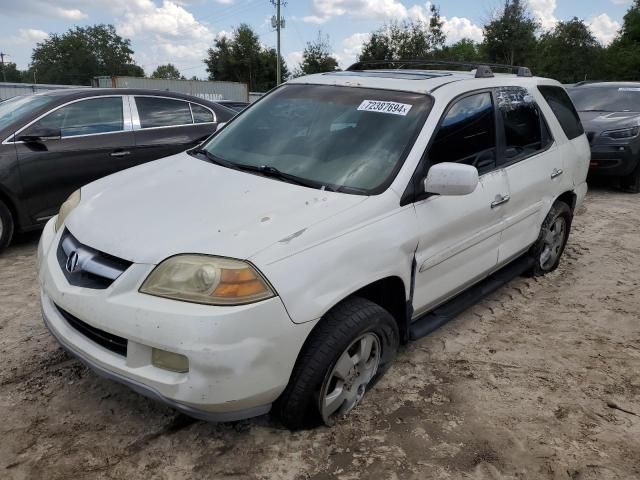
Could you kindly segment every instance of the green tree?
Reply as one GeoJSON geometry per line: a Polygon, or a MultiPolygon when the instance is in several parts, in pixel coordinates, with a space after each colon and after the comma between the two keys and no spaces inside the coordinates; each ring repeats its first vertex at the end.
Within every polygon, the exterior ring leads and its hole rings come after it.
{"type": "Polygon", "coordinates": [[[12,63],[5,63],[3,67],[1,67],[0,74],[0,81],[12,82],[16,83],[23,82],[27,74],[27,71],[22,71],[17,68],[16,64],[11,62],[12,63]]]}
{"type": "Polygon", "coordinates": [[[173,65],[173,64],[169,63],[165,65],[159,65],[156,69],[151,76],[152,78],[161,79],[185,79],[181,75],[178,69],[173,65]]]}
{"type": "Polygon", "coordinates": [[[558,22],[552,30],[541,35],[536,52],[537,56],[534,66],[535,71],[537,75],[553,78],[563,83],[572,83],[597,77],[596,69],[598,69],[601,58],[602,47],[589,28],[582,20],[575,17],[570,20],[562,22],[558,22]]]}
{"type": "Polygon", "coordinates": [[[445,46],[439,51],[437,57],[439,58],[463,62],[479,62],[483,60],[481,53],[480,44],[468,38],[464,38],[451,45],[445,46]]]}
{"type": "Polygon", "coordinates": [[[502,63],[510,65],[527,65],[533,59],[537,41],[535,34],[539,27],[523,3],[519,0],[505,0],[504,8],[489,23],[484,26],[484,40],[482,47],[484,54],[490,62],[502,63]]]}
{"type": "Polygon", "coordinates": [[[338,70],[338,61],[331,53],[331,48],[328,36],[323,36],[320,31],[316,40],[312,42],[307,43],[303,53],[303,59],[294,75],[299,76],[325,72],[338,70]]]}
{"type": "MultiPolygon", "coordinates": [[[[231,38],[223,37],[216,39],[213,47],[208,50],[208,57],[204,59],[209,75],[209,80],[230,81],[246,83],[251,91],[265,91],[276,86],[276,53],[275,49],[264,48],[260,43],[258,35],[246,24],[241,24],[233,33],[231,38]]],[[[285,61],[280,57],[283,79],[288,78],[289,74],[285,61]]]]}
{"type": "Polygon", "coordinates": [[[141,69],[134,65],[132,57],[133,51],[130,47],[130,40],[118,36],[113,25],[96,25],[84,27],[74,27],[61,35],[53,34],[35,47],[32,54],[31,63],[31,68],[37,71],[38,82],[45,83],[76,84],[90,84],[93,77],[103,75],[126,75],[132,72],[140,73],[141,69]]]}
{"type": "Polygon", "coordinates": [[[617,37],[606,50],[604,57],[607,61],[602,63],[602,72],[601,79],[630,80],[640,80],[640,0],[635,0],[623,18],[623,24],[617,37]]]}

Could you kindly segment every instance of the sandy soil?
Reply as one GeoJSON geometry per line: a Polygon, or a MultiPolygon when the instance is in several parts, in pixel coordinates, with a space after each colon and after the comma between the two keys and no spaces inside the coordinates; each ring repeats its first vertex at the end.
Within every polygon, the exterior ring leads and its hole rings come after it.
{"type": "Polygon", "coordinates": [[[45,330],[40,317],[34,270],[37,235],[24,237],[0,257],[0,350],[3,363],[0,375],[0,478],[83,478],[368,479],[549,479],[600,480],[640,478],[640,198],[604,189],[595,190],[580,211],[560,270],[542,279],[518,279],[433,334],[405,348],[396,364],[347,421],[332,429],[289,433],[267,417],[237,423],[214,425],[190,419],[97,376],[64,354],[45,330]]]}

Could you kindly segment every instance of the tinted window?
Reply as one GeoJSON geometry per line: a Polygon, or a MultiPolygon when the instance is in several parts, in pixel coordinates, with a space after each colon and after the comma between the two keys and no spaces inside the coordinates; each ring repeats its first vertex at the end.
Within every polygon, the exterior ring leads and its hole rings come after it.
{"type": "Polygon", "coordinates": [[[615,112],[640,112],[640,84],[623,85],[617,86],[612,86],[608,85],[598,86],[588,86],[572,88],[569,93],[578,111],[615,112]]]}
{"type": "Polygon", "coordinates": [[[424,94],[362,88],[292,84],[279,88],[245,111],[210,140],[204,148],[217,157],[238,164],[273,167],[283,172],[300,178],[318,188],[336,189],[343,192],[364,194],[379,191],[393,178],[414,142],[432,105],[432,98],[424,94]]]}
{"type": "Polygon", "coordinates": [[[39,108],[53,101],[54,98],[44,95],[33,95],[29,96],[18,96],[4,100],[0,104],[0,131],[12,123],[24,117],[27,121],[27,116],[39,108]]]}
{"type": "Polygon", "coordinates": [[[504,127],[505,148],[505,161],[508,162],[528,156],[546,147],[549,139],[546,131],[543,132],[541,115],[533,97],[524,88],[514,87],[505,87],[496,90],[496,102],[502,118],[504,127]]]}
{"type": "Polygon", "coordinates": [[[437,133],[429,152],[429,160],[431,164],[443,162],[450,162],[463,163],[476,166],[480,173],[485,173],[494,167],[496,155],[496,142],[494,108],[490,92],[486,92],[465,97],[453,104],[446,114],[437,133]]]}
{"type": "Polygon", "coordinates": [[[573,139],[583,134],[584,132],[580,119],[568,94],[563,88],[555,86],[539,86],[538,88],[554,113],[568,139],[573,139]]]}
{"type": "Polygon", "coordinates": [[[183,101],[164,98],[152,97],[136,97],[135,100],[142,128],[147,128],[168,126],[183,125],[193,123],[188,103],[183,101]]]}
{"type": "Polygon", "coordinates": [[[49,129],[60,129],[62,137],[123,131],[123,110],[121,97],[104,97],[78,101],[58,109],[49,114],[31,126],[28,131],[36,131],[43,128],[49,129]]]}
{"type": "Polygon", "coordinates": [[[194,123],[207,123],[214,122],[214,120],[212,112],[206,108],[202,106],[192,103],[191,106],[193,117],[194,123]]]}

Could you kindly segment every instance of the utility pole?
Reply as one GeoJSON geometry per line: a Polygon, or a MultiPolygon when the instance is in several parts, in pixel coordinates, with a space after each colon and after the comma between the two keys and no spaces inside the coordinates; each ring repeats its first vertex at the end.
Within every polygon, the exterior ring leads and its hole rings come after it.
{"type": "Polygon", "coordinates": [[[4,57],[8,55],[0,51],[0,68],[2,72],[3,82],[6,82],[6,75],[4,66],[4,57]]]}
{"type": "Polygon", "coordinates": [[[285,20],[281,16],[281,6],[286,6],[286,3],[281,0],[271,0],[271,3],[276,6],[276,15],[272,19],[272,27],[276,29],[277,33],[277,46],[276,50],[277,54],[277,66],[276,71],[277,81],[277,85],[280,85],[282,82],[281,63],[281,29],[285,28],[285,20]]]}

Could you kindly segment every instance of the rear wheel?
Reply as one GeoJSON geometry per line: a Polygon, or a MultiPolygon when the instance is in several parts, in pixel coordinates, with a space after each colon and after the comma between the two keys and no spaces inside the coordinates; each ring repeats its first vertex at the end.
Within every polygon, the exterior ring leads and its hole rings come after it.
{"type": "Polygon", "coordinates": [[[631,193],[640,193],[640,160],[633,172],[626,176],[621,179],[621,186],[624,191],[631,193]]]}
{"type": "Polygon", "coordinates": [[[12,238],[14,230],[14,225],[13,218],[10,211],[6,205],[0,199],[0,252],[2,252],[9,244],[12,238]]]}
{"type": "Polygon", "coordinates": [[[399,343],[398,328],[394,318],[385,309],[366,299],[355,297],[346,300],[327,313],[313,332],[303,347],[287,387],[274,406],[274,412],[289,429],[299,429],[323,423],[330,426],[354,409],[361,401],[365,393],[386,371],[395,357],[399,343]]]}
{"type": "Polygon", "coordinates": [[[531,249],[530,254],[533,258],[534,262],[531,272],[532,276],[541,276],[554,270],[558,267],[560,260],[565,248],[568,238],[573,217],[570,207],[565,202],[557,201],[553,205],[542,225],[540,234],[538,240],[531,249]]]}

